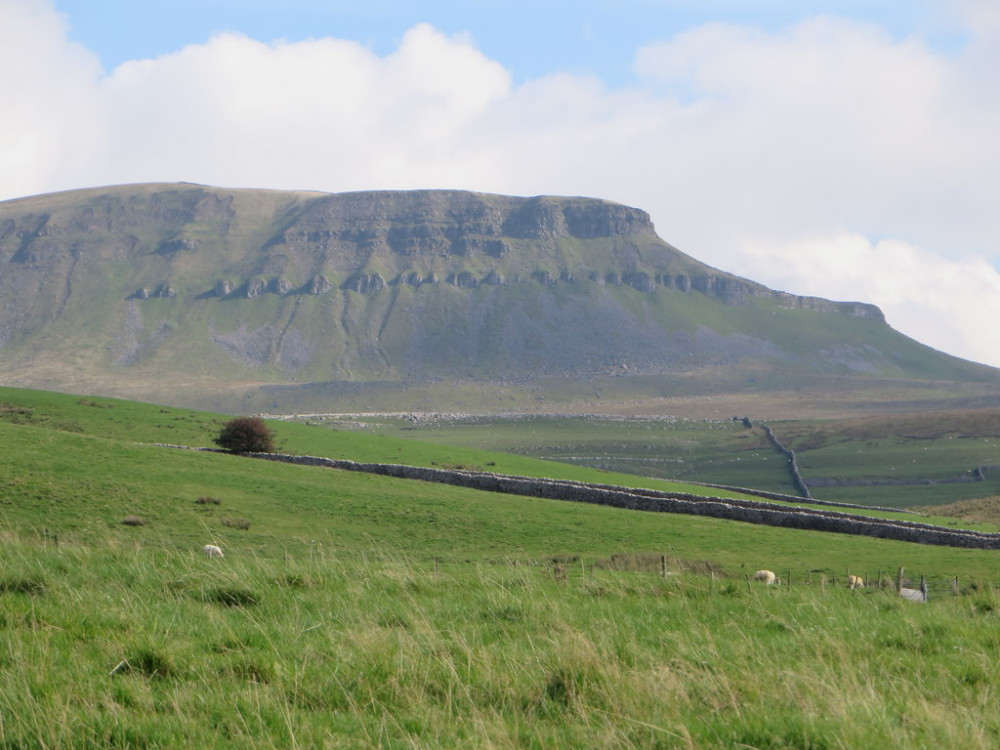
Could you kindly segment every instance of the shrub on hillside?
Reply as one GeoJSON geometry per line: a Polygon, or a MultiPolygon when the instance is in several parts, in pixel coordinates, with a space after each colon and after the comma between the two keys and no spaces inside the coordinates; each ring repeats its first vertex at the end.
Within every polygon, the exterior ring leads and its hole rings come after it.
{"type": "Polygon", "coordinates": [[[269,453],[274,452],[274,435],[262,419],[251,417],[240,417],[229,421],[223,427],[214,441],[220,447],[235,453],[243,453],[256,452],[269,453]]]}

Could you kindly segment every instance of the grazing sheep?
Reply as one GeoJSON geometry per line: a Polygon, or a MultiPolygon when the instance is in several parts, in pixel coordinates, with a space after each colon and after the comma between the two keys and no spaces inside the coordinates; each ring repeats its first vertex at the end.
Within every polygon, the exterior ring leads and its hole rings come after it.
{"type": "Polygon", "coordinates": [[[848,575],[848,586],[850,589],[863,588],[865,587],[865,583],[862,577],[855,575],[848,575]]]}
{"type": "Polygon", "coordinates": [[[767,585],[771,585],[777,582],[777,578],[774,572],[767,570],[758,570],[751,576],[751,580],[762,581],[767,585]]]}
{"type": "Polygon", "coordinates": [[[210,557],[224,557],[223,552],[219,546],[212,544],[207,544],[202,547],[202,551],[206,556],[210,557]]]}

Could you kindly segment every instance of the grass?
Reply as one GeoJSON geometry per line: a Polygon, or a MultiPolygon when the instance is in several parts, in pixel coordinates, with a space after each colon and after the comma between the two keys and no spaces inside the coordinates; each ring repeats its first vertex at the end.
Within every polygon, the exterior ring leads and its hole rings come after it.
{"type": "MultiPolygon", "coordinates": [[[[408,435],[443,444],[491,449],[648,477],[697,481],[795,494],[786,459],[769,444],[760,428],[750,430],[734,419],[680,419],[676,418],[524,415],[507,417],[468,417],[420,422],[382,416],[368,418],[367,422],[348,417],[356,430],[390,436],[408,435]]],[[[985,409],[975,412],[945,412],[860,419],[770,422],[780,440],[796,451],[799,467],[807,481],[818,480],[811,493],[819,499],[889,507],[930,506],[1000,494],[1000,470],[986,470],[986,481],[941,482],[958,478],[971,479],[970,471],[981,465],[1000,465],[1000,412],[985,409]],[[826,486],[819,479],[865,483],[852,486],[826,486]]],[[[322,418],[310,417],[317,424],[322,418]]]]}
{"type": "Polygon", "coordinates": [[[988,748],[1000,741],[1000,724],[992,707],[1000,600],[989,586],[915,606],[876,589],[857,591],[814,585],[769,589],[687,573],[661,576],[600,568],[570,572],[561,583],[545,565],[478,562],[435,566],[383,548],[359,555],[319,554],[273,559],[241,554],[213,561],[190,551],[105,540],[85,545],[43,543],[7,532],[0,547],[0,564],[14,579],[45,582],[43,586],[0,591],[0,686],[0,743],[7,747],[509,747],[915,747],[933,743],[946,747],[988,748]]]}
{"type": "Polygon", "coordinates": [[[787,422],[773,424],[777,436],[796,452],[800,469],[807,480],[822,478],[849,483],[864,482],[864,486],[816,486],[815,495],[829,499],[895,506],[931,506],[1000,495],[1000,471],[986,469],[985,481],[968,481],[978,466],[1000,465],[1000,411],[991,408],[976,411],[950,411],[844,420],[832,422],[787,422]]]}
{"type": "MultiPolygon", "coordinates": [[[[412,436],[426,442],[499,451],[642,477],[724,484],[795,494],[784,459],[768,444],[760,432],[748,430],[731,419],[699,420],[639,417],[626,419],[616,417],[520,415],[505,417],[464,417],[417,423],[405,419],[373,416],[367,423],[347,416],[353,426],[366,425],[364,431],[389,436],[412,436]]],[[[324,418],[309,416],[309,421],[322,425],[324,418]]]]}
{"type": "MultiPolygon", "coordinates": [[[[453,487],[155,446],[153,442],[208,444],[225,417],[141,404],[3,389],[0,427],[0,668],[0,747],[658,747],[994,747],[1000,740],[994,702],[1000,618],[1000,560],[995,552],[946,548],[476,492],[453,487]],[[841,583],[848,572],[889,580],[902,565],[912,585],[926,575],[932,592],[927,605],[912,604],[876,587],[850,592],[841,583]],[[786,587],[749,586],[746,577],[760,566],[778,571],[786,587]],[[199,551],[204,542],[219,543],[226,557],[210,560],[199,551]],[[141,527],[121,524],[131,514],[146,521],[141,527]]],[[[381,436],[274,422],[286,450],[372,461],[394,456],[425,465],[458,463],[620,478],[597,470],[381,436]]]]}

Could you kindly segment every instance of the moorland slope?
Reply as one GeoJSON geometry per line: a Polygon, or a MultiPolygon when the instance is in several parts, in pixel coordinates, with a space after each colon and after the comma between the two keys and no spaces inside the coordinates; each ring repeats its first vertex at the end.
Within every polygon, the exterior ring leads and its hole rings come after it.
{"type": "Polygon", "coordinates": [[[230,410],[307,410],[322,407],[442,407],[532,408],[541,402],[608,402],[635,394],[662,396],[881,381],[1000,384],[999,372],[936,352],[892,330],[874,305],[793,296],[707,266],[660,239],[646,212],[600,199],[560,197],[523,198],[456,191],[418,191],[335,194],[225,189],[185,184],[151,184],[73,191],[0,203],[0,381],[16,385],[124,396],[230,410]]]}

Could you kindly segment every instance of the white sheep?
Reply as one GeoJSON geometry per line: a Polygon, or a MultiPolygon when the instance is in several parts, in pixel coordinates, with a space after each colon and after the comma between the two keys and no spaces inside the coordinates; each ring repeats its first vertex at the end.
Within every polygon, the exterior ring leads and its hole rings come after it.
{"type": "Polygon", "coordinates": [[[850,589],[863,588],[865,587],[865,583],[862,577],[852,574],[848,574],[848,586],[850,589]]]}
{"type": "Polygon", "coordinates": [[[207,544],[202,547],[202,552],[207,556],[211,558],[214,557],[224,557],[222,549],[218,546],[213,544],[207,544]]]}
{"type": "Polygon", "coordinates": [[[777,578],[774,572],[767,570],[758,570],[751,576],[751,580],[762,581],[767,585],[771,585],[777,582],[777,578]]]}

